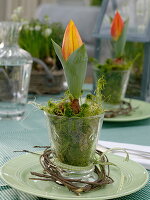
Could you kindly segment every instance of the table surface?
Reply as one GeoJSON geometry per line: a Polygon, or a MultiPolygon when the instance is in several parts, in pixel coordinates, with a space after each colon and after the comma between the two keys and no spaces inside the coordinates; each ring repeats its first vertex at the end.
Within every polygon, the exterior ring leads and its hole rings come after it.
{"type": "MultiPolygon", "coordinates": [[[[34,150],[31,148],[35,145],[49,145],[46,123],[45,117],[42,111],[37,110],[36,108],[31,105],[27,105],[27,109],[24,117],[21,121],[5,120],[0,120],[0,167],[8,160],[20,154],[18,153],[13,153],[14,150],[21,150],[25,149],[30,150],[34,150]]],[[[134,144],[145,145],[150,146],[150,119],[143,120],[134,122],[117,123],[109,122],[104,122],[100,136],[101,141],[102,140],[134,144]]],[[[0,187],[0,200],[23,200],[29,199],[27,200],[41,199],[18,191],[12,188],[6,186],[4,187],[0,187]]],[[[150,199],[150,180],[149,183],[141,190],[135,193],[125,197],[119,198],[117,200],[145,200],[150,199]]],[[[55,95],[51,95],[45,96],[36,97],[36,102],[42,103],[47,101],[50,98],[55,98],[60,97],[55,95]]]]}

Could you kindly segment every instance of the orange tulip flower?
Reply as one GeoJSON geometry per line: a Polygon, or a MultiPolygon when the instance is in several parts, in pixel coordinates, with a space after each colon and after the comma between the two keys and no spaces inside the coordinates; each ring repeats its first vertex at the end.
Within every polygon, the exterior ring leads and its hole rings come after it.
{"type": "Polygon", "coordinates": [[[118,11],[117,11],[112,22],[111,27],[111,35],[114,40],[118,40],[120,36],[122,33],[124,26],[124,21],[123,21],[121,16],[118,11]]]}
{"type": "Polygon", "coordinates": [[[66,28],[63,39],[62,48],[62,54],[64,59],[67,60],[70,55],[77,49],[81,46],[82,46],[83,42],[82,41],[79,33],[77,28],[75,24],[71,19],[70,21],[66,28]]]}

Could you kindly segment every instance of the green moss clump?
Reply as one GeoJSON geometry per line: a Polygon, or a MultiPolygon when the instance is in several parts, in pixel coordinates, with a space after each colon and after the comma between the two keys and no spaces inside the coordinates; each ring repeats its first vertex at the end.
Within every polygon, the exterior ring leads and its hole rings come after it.
{"type": "Polygon", "coordinates": [[[75,116],[74,115],[72,108],[71,109],[70,103],[64,103],[64,116],[69,117],[75,116]]]}
{"type": "Polygon", "coordinates": [[[104,114],[104,110],[101,104],[98,104],[94,98],[92,99],[94,100],[90,100],[86,97],[85,99],[85,103],[84,103],[80,105],[80,109],[79,113],[74,113],[72,109],[71,104],[69,98],[68,100],[64,99],[60,101],[53,103],[53,102],[45,106],[42,106],[41,109],[42,111],[43,109],[46,113],[59,116],[72,117],[88,117],[102,114],[103,112],[104,114]]]}
{"type": "Polygon", "coordinates": [[[49,100],[46,106],[42,106],[39,108],[43,110],[47,113],[53,115],[69,117],[88,117],[102,114],[103,112],[104,114],[104,110],[101,103],[102,101],[102,96],[101,91],[103,90],[105,82],[103,77],[98,81],[97,85],[97,89],[95,95],[89,94],[86,96],[84,104],[79,102],[79,110],[81,110],[77,113],[74,112],[72,108],[71,103],[73,100],[73,98],[71,94],[67,91],[64,96],[64,98],[58,101],[49,100]]]}
{"type": "Polygon", "coordinates": [[[103,64],[97,63],[97,65],[95,67],[100,70],[104,72],[115,71],[124,71],[130,69],[133,63],[134,62],[128,61],[122,61],[122,59],[119,60],[107,59],[105,63],[103,64]]]}
{"type": "Polygon", "coordinates": [[[127,71],[107,71],[95,70],[95,78],[96,80],[103,75],[105,77],[106,83],[105,87],[102,92],[102,93],[105,98],[103,98],[104,100],[105,101],[111,104],[120,104],[121,101],[124,96],[126,87],[128,82],[129,74],[131,72],[127,71]]]}

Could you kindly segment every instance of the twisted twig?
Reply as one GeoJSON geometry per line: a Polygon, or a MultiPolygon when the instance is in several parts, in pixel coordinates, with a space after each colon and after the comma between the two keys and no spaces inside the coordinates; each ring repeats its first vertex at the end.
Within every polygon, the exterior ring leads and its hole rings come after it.
{"type": "Polygon", "coordinates": [[[133,109],[131,103],[130,102],[122,101],[119,108],[114,110],[107,110],[105,113],[105,118],[113,118],[120,115],[127,115],[131,113],[131,111],[135,110],[136,108],[133,109]]]}
{"type": "MultiPolygon", "coordinates": [[[[43,168],[44,169],[43,174],[35,172],[31,172],[31,174],[36,176],[40,178],[31,178],[29,179],[36,180],[49,181],[53,181],[58,184],[61,185],[65,186],[70,190],[75,193],[75,194],[80,195],[81,192],[87,192],[98,188],[107,184],[109,184],[113,182],[113,180],[110,176],[109,178],[109,172],[110,170],[108,165],[107,171],[105,168],[107,167],[104,165],[99,165],[101,166],[95,165],[95,166],[94,172],[96,173],[98,177],[96,181],[90,182],[92,181],[84,181],[80,179],[68,179],[63,177],[61,173],[66,171],[62,169],[57,166],[53,163],[51,158],[53,157],[54,153],[52,149],[50,147],[46,146],[44,151],[43,154],[40,155],[40,162],[43,168]],[[81,187],[77,186],[77,183],[81,183],[84,185],[81,187]]],[[[95,152],[99,155],[101,163],[102,162],[108,162],[108,158],[105,156],[101,159],[100,155],[101,157],[102,152],[101,152],[98,150],[95,152]]],[[[36,148],[38,147],[40,146],[36,146],[36,148]]]]}

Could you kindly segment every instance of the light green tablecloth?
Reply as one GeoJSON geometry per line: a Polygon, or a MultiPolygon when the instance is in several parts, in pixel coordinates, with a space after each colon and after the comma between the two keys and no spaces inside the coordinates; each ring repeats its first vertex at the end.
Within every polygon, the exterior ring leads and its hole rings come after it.
{"type": "MultiPolygon", "coordinates": [[[[14,155],[13,150],[20,150],[24,149],[33,150],[32,147],[35,145],[49,145],[49,143],[46,124],[44,114],[40,111],[36,109],[31,105],[27,105],[27,111],[23,120],[21,121],[14,121],[6,120],[0,121],[0,167],[9,159],[14,157],[20,153],[14,155]]],[[[150,145],[150,119],[140,121],[127,123],[104,123],[100,137],[100,139],[110,141],[129,143],[137,144],[142,145],[150,145]]],[[[20,192],[6,186],[7,187],[0,187],[0,200],[24,200],[37,199],[37,198],[20,192]]],[[[120,200],[146,200],[150,199],[150,181],[146,187],[139,191],[131,195],[117,199],[120,200]]],[[[37,97],[36,102],[46,102],[50,97],[37,97]]]]}

